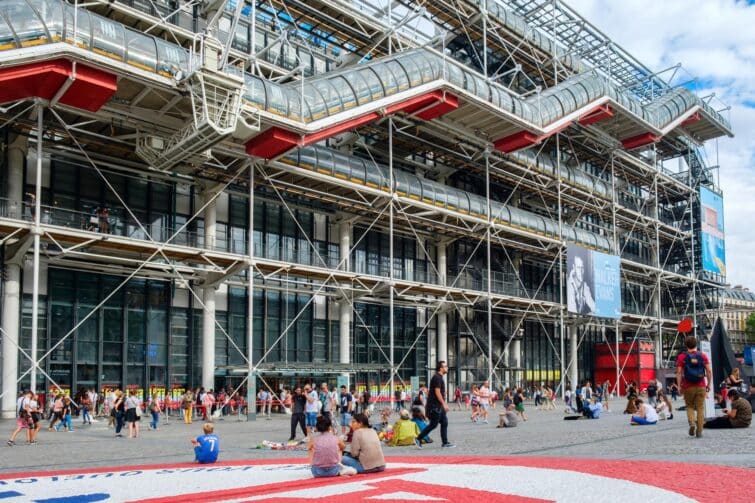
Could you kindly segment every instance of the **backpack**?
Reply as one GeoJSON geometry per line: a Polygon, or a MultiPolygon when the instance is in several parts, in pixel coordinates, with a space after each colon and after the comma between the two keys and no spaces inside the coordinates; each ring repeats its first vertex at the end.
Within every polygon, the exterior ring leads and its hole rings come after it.
{"type": "Polygon", "coordinates": [[[683,362],[683,374],[686,381],[693,384],[702,382],[705,375],[705,363],[702,354],[698,352],[694,353],[686,352],[683,362]]]}

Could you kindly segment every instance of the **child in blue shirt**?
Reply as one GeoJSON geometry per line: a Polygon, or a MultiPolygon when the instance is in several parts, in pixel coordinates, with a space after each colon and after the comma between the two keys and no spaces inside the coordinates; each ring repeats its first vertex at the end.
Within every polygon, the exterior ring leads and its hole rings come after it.
{"type": "MultiPolygon", "coordinates": [[[[427,420],[420,408],[415,406],[416,407],[412,407],[412,421],[417,424],[420,432],[427,426],[427,420]]],[[[423,443],[431,443],[432,441],[429,436],[426,436],[419,440],[423,443]]]]}
{"type": "Polygon", "coordinates": [[[217,460],[219,452],[219,439],[217,435],[213,434],[214,428],[213,424],[209,423],[205,423],[203,426],[203,430],[204,434],[191,441],[194,446],[195,458],[195,462],[202,464],[213,463],[217,460]]]}

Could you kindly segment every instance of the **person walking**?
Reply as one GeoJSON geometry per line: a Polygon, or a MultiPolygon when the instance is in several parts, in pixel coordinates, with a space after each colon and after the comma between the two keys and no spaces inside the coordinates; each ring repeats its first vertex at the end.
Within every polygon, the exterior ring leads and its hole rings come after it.
{"type": "Polygon", "coordinates": [[[58,393],[55,397],[53,401],[51,416],[50,415],[49,431],[53,431],[53,430],[59,422],[63,422],[63,416],[64,396],[62,393],[58,393]]]}
{"type": "Polygon", "coordinates": [[[148,407],[148,409],[151,414],[152,419],[148,426],[148,429],[157,431],[161,410],[158,393],[153,393],[150,401],[148,407]]]}
{"type": "Polygon", "coordinates": [[[697,349],[697,338],[691,335],[686,337],[685,342],[686,350],[678,355],[676,365],[676,381],[678,386],[682,391],[688,419],[690,436],[702,437],[705,417],[704,410],[704,402],[709,391],[712,378],[712,372],[711,365],[706,355],[697,349]]]}
{"type": "Polygon", "coordinates": [[[73,432],[71,416],[72,418],[72,403],[70,397],[65,396],[63,400],[63,408],[61,412],[63,420],[56,426],[56,431],[60,431],[60,427],[64,427],[66,432],[73,432]]]}
{"type": "Polygon", "coordinates": [[[193,409],[194,403],[194,395],[190,388],[182,397],[182,405],[184,413],[184,420],[185,424],[192,424],[193,409]]]}
{"type": "Polygon", "coordinates": [[[328,388],[328,384],[323,382],[321,385],[321,390],[319,394],[319,399],[322,404],[320,414],[328,417],[333,424],[333,419],[332,412],[334,408],[334,402],[333,397],[328,388]]]}
{"type": "Polygon", "coordinates": [[[345,385],[342,385],[340,389],[341,391],[339,399],[340,403],[339,402],[340,407],[341,433],[346,436],[351,428],[353,408],[353,398],[345,385]]]}
{"type": "Polygon", "coordinates": [[[478,391],[479,400],[480,414],[483,423],[488,423],[488,418],[490,403],[490,398],[491,394],[489,386],[489,383],[486,379],[482,384],[478,391]]]}
{"type": "Polygon", "coordinates": [[[456,385],[454,393],[454,403],[455,403],[457,407],[457,411],[461,411],[462,409],[462,392],[460,387],[456,385]]]}
{"type": "Polygon", "coordinates": [[[306,398],[307,402],[305,406],[305,416],[307,428],[310,434],[314,432],[316,426],[316,422],[318,414],[318,396],[316,391],[312,389],[312,385],[306,384],[304,390],[304,395],[306,398]]]}
{"type": "Polygon", "coordinates": [[[141,403],[134,390],[131,390],[126,400],[126,412],[125,416],[128,423],[129,430],[129,434],[128,438],[137,438],[139,433],[139,422],[141,413],[140,412],[141,403]]]}
{"type": "Polygon", "coordinates": [[[26,391],[19,399],[17,402],[16,411],[16,428],[11,435],[7,443],[8,446],[14,446],[16,437],[21,430],[26,430],[27,443],[32,444],[32,431],[34,427],[33,421],[31,417],[31,404],[33,392],[29,391],[26,391]]]}
{"type": "Polygon", "coordinates": [[[121,433],[124,424],[126,411],[125,404],[125,398],[122,391],[119,389],[117,389],[114,394],[115,400],[113,404],[113,408],[115,415],[115,437],[118,438],[124,437],[121,433]]]}
{"type": "Polygon", "coordinates": [[[657,404],[657,398],[658,387],[655,379],[653,378],[649,383],[646,389],[648,401],[648,403],[651,407],[655,407],[657,404]]]}
{"type": "Polygon", "coordinates": [[[307,397],[302,394],[302,390],[300,386],[297,386],[291,399],[292,403],[291,428],[291,433],[289,438],[289,442],[295,440],[296,427],[299,425],[304,436],[307,437],[307,430],[305,420],[305,408],[307,404],[307,397]]]}
{"type": "Polygon", "coordinates": [[[87,424],[91,425],[91,418],[92,420],[91,412],[93,405],[89,396],[88,390],[86,388],[80,393],[79,402],[82,418],[82,425],[87,424]]]}
{"type": "Polygon", "coordinates": [[[448,372],[448,366],[445,361],[439,361],[436,369],[436,373],[432,378],[430,382],[430,388],[426,405],[427,414],[430,421],[426,428],[424,428],[415,441],[417,448],[421,450],[422,446],[420,439],[424,438],[440,424],[441,432],[442,447],[447,448],[453,448],[456,446],[449,442],[447,433],[448,425],[448,420],[447,416],[448,406],[445,400],[445,383],[443,378],[448,372]]]}
{"type": "Polygon", "coordinates": [[[514,395],[513,400],[517,414],[521,417],[523,421],[528,421],[525,413],[524,400],[524,391],[521,387],[516,390],[514,395]]]}

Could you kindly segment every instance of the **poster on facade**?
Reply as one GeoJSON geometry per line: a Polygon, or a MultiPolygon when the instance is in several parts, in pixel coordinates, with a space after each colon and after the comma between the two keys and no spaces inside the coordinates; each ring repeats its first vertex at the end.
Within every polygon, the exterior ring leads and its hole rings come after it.
{"type": "Polygon", "coordinates": [[[620,262],[619,257],[590,250],[570,243],[567,247],[567,277],[566,281],[567,301],[567,310],[572,313],[581,315],[619,319],[621,315],[620,262]]]}
{"type": "Polygon", "coordinates": [[[725,276],[726,272],[723,206],[722,196],[704,187],[700,187],[701,230],[702,265],[705,271],[725,276]]]}

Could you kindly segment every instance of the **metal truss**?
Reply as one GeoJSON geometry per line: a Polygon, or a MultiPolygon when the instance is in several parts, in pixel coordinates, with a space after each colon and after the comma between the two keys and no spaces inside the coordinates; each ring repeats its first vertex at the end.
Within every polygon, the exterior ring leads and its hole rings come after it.
{"type": "MultiPolygon", "coordinates": [[[[40,364],[133,277],[168,279],[187,289],[200,308],[206,305],[194,287],[211,288],[222,283],[249,288],[247,352],[243,351],[215,319],[214,324],[242,357],[250,376],[264,377],[274,363],[268,359],[316,298],[346,303],[390,370],[389,397],[413,348],[429,339],[428,333],[441,316],[455,313],[488,367],[483,372],[490,381],[502,382],[499,372],[522,372],[504,361],[525,322],[536,322],[557,359],[562,393],[576,356],[566,359],[566,326],[577,325],[600,329],[605,343],[607,327],[636,345],[642,336],[656,338],[660,362],[667,364],[678,341],[677,321],[686,316],[698,318],[707,310],[705,291],[719,286],[700,277],[696,264],[692,210],[698,182],[692,172],[706,168],[684,132],[653,147],[628,152],[601,126],[574,123],[532,149],[536,156],[551,157],[556,171],[546,172],[519,156],[492,152],[490,139],[473,127],[476,110],[464,124],[444,117],[426,122],[411,114],[385,118],[329,141],[332,146],[388,167],[392,183],[396,169],[413,170],[435,181],[470,176],[485,186],[473,188],[485,199],[488,210],[485,219],[409,198],[394,191],[365,186],[286,162],[280,157],[266,162],[250,160],[232,134],[241,119],[252,132],[265,128],[258,115],[241,116],[242,81],[205,65],[181,79],[157,83],[127,73],[116,97],[94,114],[52,103],[15,105],[0,110],[0,121],[25,134],[35,135],[39,154],[73,157],[93,169],[146,237],[142,239],[102,234],[42,222],[39,195],[34,222],[0,216],[1,240],[18,260],[33,246],[34,280],[32,346],[29,369],[18,379],[44,371],[40,364]],[[568,314],[564,301],[566,246],[562,226],[578,224],[611,240],[613,253],[621,256],[621,277],[636,308],[614,323],[568,314]],[[118,274],[124,280],[40,358],[36,358],[39,261],[53,265],[118,274]],[[163,240],[149,232],[108,180],[107,164],[154,178],[210,187],[209,196],[187,221],[163,240]],[[348,255],[334,265],[323,257],[293,209],[296,198],[306,199],[364,228],[349,244],[349,256],[372,230],[388,234],[390,274],[382,276],[346,270],[348,255]],[[250,208],[248,253],[175,243],[176,239],[223,191],[246,194],[250,208]],[[311,263],[270,259],[253,254],[254,200],[260,191],[286,211],[315,258],[311,263]],[[253,289],[258,288],[310,295],[300,311],[288,314],[281,332],[256,361],[252,357],[253,289]],[[493,222],[492,201],[519,206],[558,223],[559,239],[493,222]],[[412,237],[438,280],[425,282],[403,279],[394,274],[394,237],[412,237]],[[394,310],[398,305],[424,310],[427,315],[405,355],[395,354],[394,310]],[[424,243],[433,242],[443,245],[459,240],[475,248],[457,273],[450,276],[424,243]],[[384,348],[354,305],[359,302],[389,306],[389,347],[384,348]],[[465,284],[463,272],[477,255],[484,257],[486,279],[476,288],[465,284]],[[519,275],[523,260],[544,267],[542,279],[531,286],[519,275]],[[689,171],[668,171],[662,161],[684,155],[689,171]],[[611,187],[604,194],[568,176],[570,168],[587,180],[611,187]],[[543,295],[547,281],[556,279],[557,299],[543,295]],[[510,334],[493,319],[500,315],[512,320],[510,334]],[[494,274],[513,270],[512,281],[496,281],[494,274]],[[482,325],[469,321],[478,313],[486,318],[482,325]],[[643,256],[631,253],[636,244],[643,256]]],[[[386,10],[365,1],[363,11],[342,0],[269,0],[250,4],[253,20],[259,7],[275,13],[270,30],[280,36],[258,51],[252,36],[249,52],[234,49],[230,35],[222,46],[212,48],[221,62],[284,81],[302,78],[302,61],[289,70],[263,60],[266,52],[288,43],[294,29],[304,23],[334,38],[332,42],[353,56],[342,60],[344,66],[413,46],[441,47],[443,54],[464,52],[485,77],[521,94],[537,93],[577,72],[566,61],[582,60],[645,99],[667,92],[669,86],[560,2],[545,0],[509,0],[503,3],[529,23],[522,34],[512,31],[471,0],[390,1],[386,10]],[[417,21],[433,23],[437,36],[431,40],[406,35],[417,21]],[[535,43],[534,32],[547,32],[562,51],[547,52],[535,43]]],[[[185,46],[196,47],[196,33],[175,21],[189,1],[171,13],[155,6],[150,14],[121,2],[94,1],[87,7],[98,12],[111,9],[143,31],[165,36],[185,46]]],[[[231,27],[240,23],[242,1],[231,15],[231,27]]],[[[615,351],[617,374],[624,366],[615,351]]]]}

